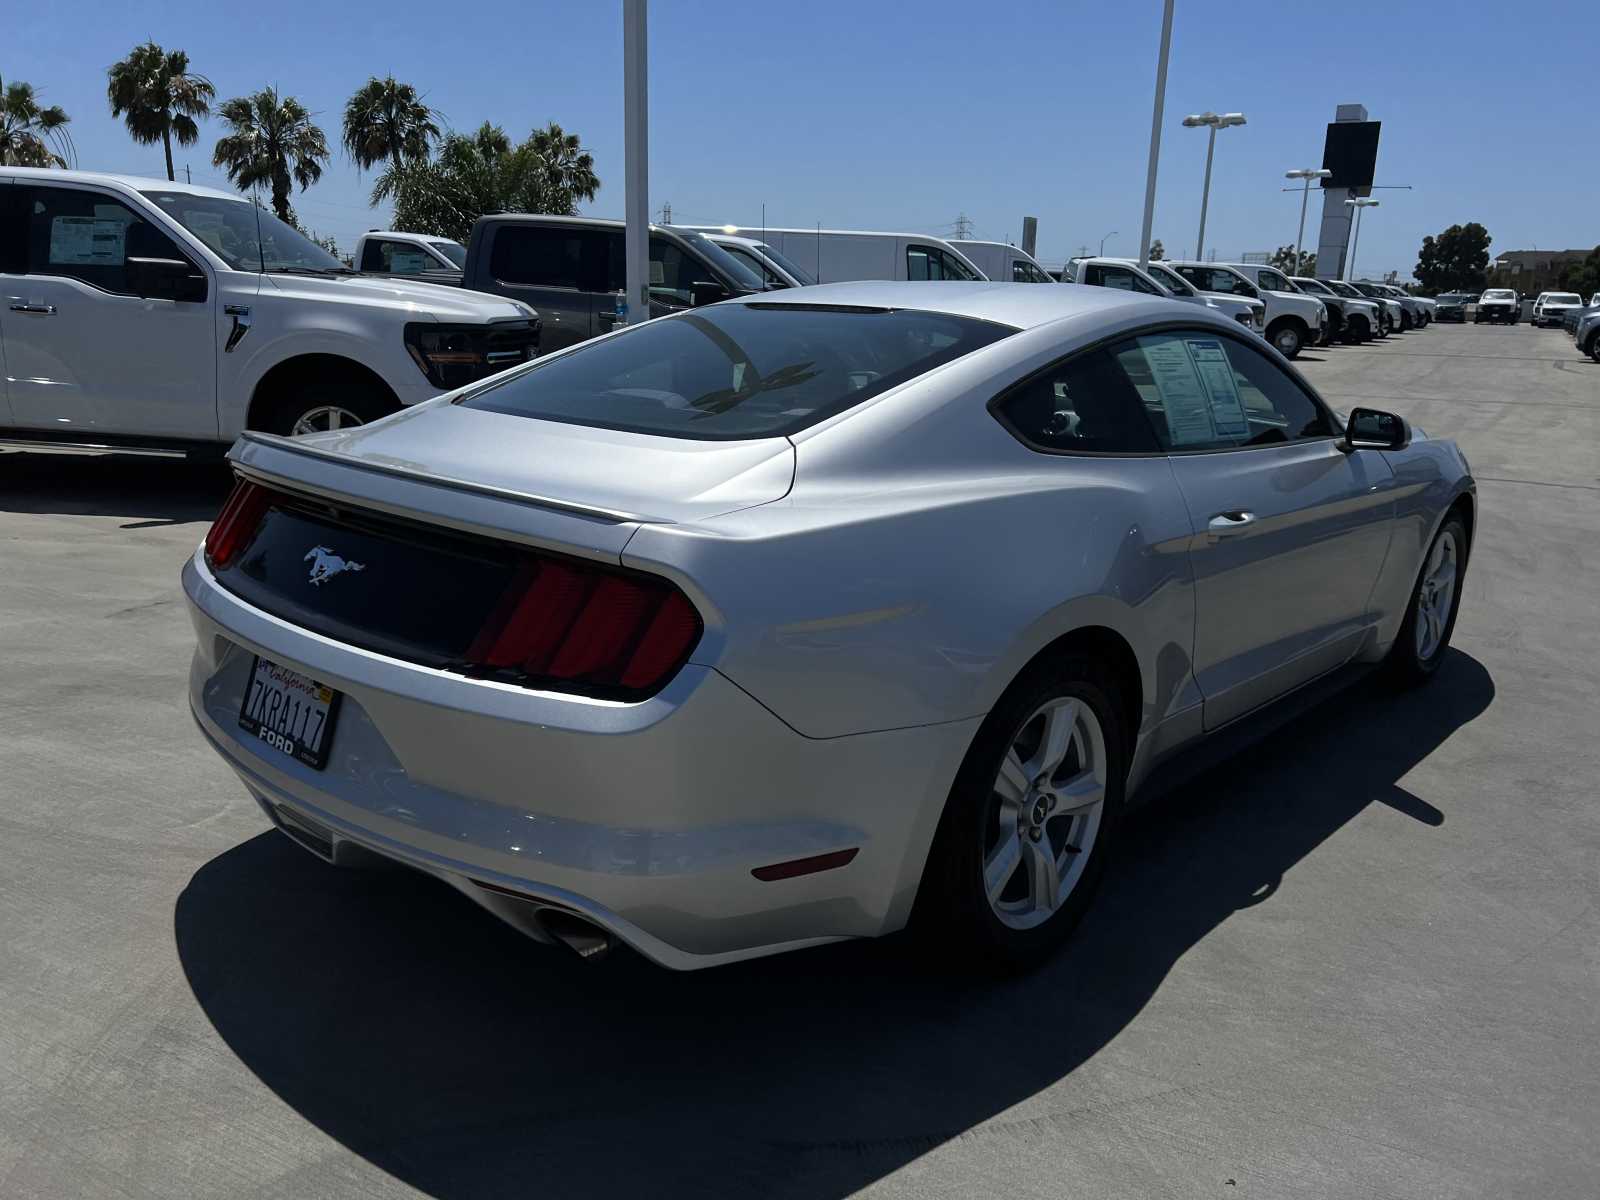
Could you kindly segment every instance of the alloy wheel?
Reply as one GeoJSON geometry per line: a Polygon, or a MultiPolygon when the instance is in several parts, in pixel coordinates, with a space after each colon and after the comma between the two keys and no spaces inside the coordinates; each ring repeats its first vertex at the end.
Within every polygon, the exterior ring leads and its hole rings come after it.
{"type": "Polygon", "coordinates": [[[1106,796],[1107,770],[1105,734],[1092,708],[1080,699],[1059,696],[1038,707],[1015,733],[1002,760],[983,827],[983,884],[992,912],[1006,926],[1019,930],[1041,926],[1060,909],[1080,880],[1101,825],[1106,796]]]}
{"type": "Polygon", "coordinates": [[[322,405],[306,410],[293,424],[289,435],[294,436],[338,430],[363,425],[363,421],[357,414],[348,409],[335,405],[322,405]]]}
{"type": "Polygon", "coordinates": [[[1447,528],[1438,538],[1426,564],[1420,587],[1415,628],[1417,658],[1420,662],[1427,663],[1440,649],[1451,614],[1458,573],[1458,551],[1454,531],[1447,528]]]}

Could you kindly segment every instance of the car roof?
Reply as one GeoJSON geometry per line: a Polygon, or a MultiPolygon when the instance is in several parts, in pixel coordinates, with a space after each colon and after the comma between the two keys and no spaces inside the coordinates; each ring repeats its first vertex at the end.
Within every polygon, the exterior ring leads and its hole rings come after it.
{"type": "Polygon", "coordinates": [[[379,237],[430,243],[437,243],[442,242],[459,245],[460,243],[442,235],[430,235],[407,231],[373,229],[365,232],[361,237],[379,237]]]}
{"type": "Polygon", "coordinates": [[[0,177],[10,177],[48,182],[70,182],[124,187],[139,192],[155,190],[220,198],[237,201],[245,199],[236,193],[202,186],[149,177],[48,168],[0,166],[0,177]]]}
{"type": "Polygon", "coordinates": [[[1026,329],[1069,318],[1103,316],[1120,320],[1146,309],[1151,319],[1180,315],[1187,320],[1210,320],[1230,325],[1225,318],[1208,316],[1205,309],[1186,302],[1094,286],[1071,284],[1046,285],[990,281],[930,281],[926,282],[854,281],[793,288],[736,298],[728,303],[755,304],[766,306],[826,306],[920,310],[990,321],[1026,329]]]}

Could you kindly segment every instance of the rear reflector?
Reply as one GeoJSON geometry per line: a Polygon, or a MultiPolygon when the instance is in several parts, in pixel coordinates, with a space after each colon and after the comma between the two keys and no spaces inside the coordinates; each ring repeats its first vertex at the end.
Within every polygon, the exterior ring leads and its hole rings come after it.
{"type": "Polygon", "coordinates": [[[808,857],[752,869],[752,876],[763,881],[777,881],[845,866],[857,856],[860,847],[853,847],[848,849],[808,857]]]}
{"type": "Polygon", "coordinates": [[[214,569],[227,566],[258,528],[272,498],[272,493],[267,489],[242,478],[236,482],[232,491],[206,536],[205,551],[207,561],[214,569]]]}

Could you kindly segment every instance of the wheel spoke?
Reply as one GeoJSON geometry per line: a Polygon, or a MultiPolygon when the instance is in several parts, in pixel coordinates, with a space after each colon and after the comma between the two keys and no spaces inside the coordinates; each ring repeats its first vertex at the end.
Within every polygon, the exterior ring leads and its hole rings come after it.
{"type": "Polygon", "coordinates": [[[1021,842],[1014,830],[1007,830],[1002,826],[1001,838],[984,863],[984,878],[986,894],[991,904],[996,902],[1015,873],[1022,859],[1021,842]]]}
{"type": "Polygon", "coordinates": [[[1097,771],[1090,769],[1082,772],[1057,789],[1058,804],[1051,814],[1052,818],[1064,815],[1075,815],[1091,810],[1104,802],[1105,789],[1097,771]]]}
{"type": "Polygon", "coordinates": [[[1029,789],[1030,778],[1014,747],[1004,755],[994,789],[995,794],[1002,799],[1004,809],[1014,813],[1019,811],[1029,789]]]}
{"type": "Polygon", "coordinates": [[[1038,842],[1029,841],[1024,851],[1029,884],[1029,896],[1035,909],[1048,912],[1056,907],[1060,890],[1060,878],[1054,850],[1048,838],[1041,838],[1038,842]]]}
{"type": "Polygon", "coordinates": [[[342,410],[337,408],[333,408],[328,411],[328,430],[338,430],[341,426],[341,420],[342,410]]]}
{"type": "Polygon", "coordinates": [[[1044,730],[1039,749],[1034,761],[1037,768],[1034,774],[1048,776],[1059,769],[1072,744],[1077,724],[1078,700],[1066,699],[1044,712],[1044,730]]]}

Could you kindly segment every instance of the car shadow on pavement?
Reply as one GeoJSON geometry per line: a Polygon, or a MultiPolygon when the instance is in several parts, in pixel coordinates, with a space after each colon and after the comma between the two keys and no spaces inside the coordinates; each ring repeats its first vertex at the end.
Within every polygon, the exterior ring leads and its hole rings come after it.
{"type": "Polygon", "coordinates": [[[232,478],[225,463],[166,459],[95,457],[7,452],[0,454],[0,512],[126,517],[124,528],[145,528],[161,525],[213,520],[226,497],[232,478]]]}
{"type": "MultiPolygon", "coordinates": [[[[1492,703],[1494,684],[1477,660],[1453,650],[1429,688],[1397,695],[1369,679],[1293,719],[1262,744],[1131,813],[1101,894],[1066,950],[1032,974],[998,981],[967,978],[896,939],[840,945],[688,975],[661,970],[623,950],[595,968],[522,939],[440,883],[407,873],[363,874],[332,870],[272,831],[221,854],[196,873],[175,906],[175,941],[195,997],[229,1047],[267,1086],[319,1129],[404,1182],[436,1197],[845,1196],[1057,1082],[1105,1047],[1150,1001],[1177,960],[1240,909],[1270,901],[1282,877],[1370,804],[1386,804],[1432,827],[1447,816],[1397,786],[1409,769],[1492,703]]],[[[1271,987],[1266,979],[1240,983],[1243,992],[1271,987]]]]}

